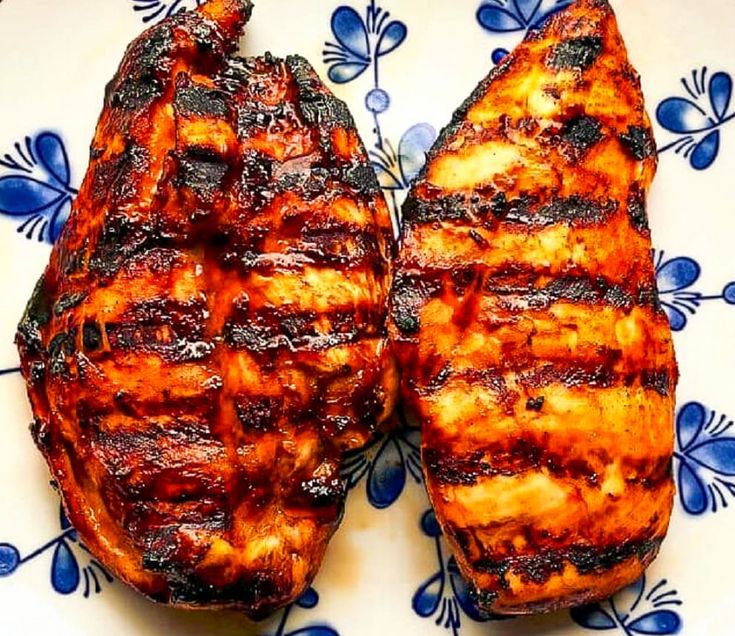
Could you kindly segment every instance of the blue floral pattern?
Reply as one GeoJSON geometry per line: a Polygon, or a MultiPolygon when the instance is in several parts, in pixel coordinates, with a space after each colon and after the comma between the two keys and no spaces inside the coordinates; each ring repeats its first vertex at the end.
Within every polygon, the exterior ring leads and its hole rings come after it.
{"type": "MultiPolygon", "coordinates": [[[[310,587],[300,598],[283,610],[275,632],[271,636],[339,636],[339,633],[333,628],[325,624],[314,624],[292,630],[288,627],[289,620],[295,607],[308,610],[313,608],[319,603],[319,597],[315,589],[310,587]]],[[[269,636],[267,633],[262,636],[269,636]]]]}
{"type": "Polygon", "coordinates": [[[331,20],[331,30],[337,42],[326,42],[323,57],[325,63],[329,65],[328,76],[332,81],[339,84],[351,81],[359,76],[369,68],[373,67],[375,88],[367,95],[366,102],[369,109],[381,112],[387,109],[389,102],[386,96],[371,95],[374,91],[379,90],[379,59],[396,49],[405,40],[407,33],[406,24],[397,20],[389,20],[390,14],[376,5],[375,0],[371,0],[367,6],[364,20],[353,7],[342,5],[333,12],[331,20]]]}
{"type": "Polygon", "coordinates": [[[665,130],[678,135],[677,139],[660,148],[659,154],[673,149],[676,154],[681,154],[688,159],[691,167],[697,170],[704,170],[710,167],[716,159],[720,147],[721,127],[735,117],[735,112],[729,112],[733,85],[731,75],[722,71],[714,73],[708,79],[708,70],[706,66],[699,70],[692,70],[691,79],[685,78],[680,79],[688,97],[671,97],[664,100],[657,106],[656,119],[665,130]]]}
{"type": "MultiPolygon", "coordinates": [[[[481,27],[493,33],[501,33],[520,32],[525,35],[529,30],[538,28],[549,16],[571,4],[572,0],[487,0],[480,5],[476,13],[476,18],[481,27]]],[[[496,64],[509,53],[505,48],[495,48],[492,53],[492,60],[496,64]]]]}
{"type": "Polygon", "coordinates": [[[372,67],[372,87],[365,96],[365,107],[372,115],[374,123],[375,144],[370,153],[372,162],[381,183],[391,202],[394,226],[397,232],[400,222],[400,208],[396,192],[407,189],[412,178],[419,172],[425,161],[425,155],[436,137],[436,133],[430,125],[421,123],[410,127],[402,136],[396,153],[394,147],[383,135],[381,127],[381,115],[389,109],[391,102],[389,93],[381,87],[379,59],[397,49],[406,39],[408,32],[406,25],[400,20],[389,20],[390,14],[376,4],[375,0],[370,0],[366,8],[364,18],[352,7],[343,5],[334,10],[331,19],[331,30],[336,42],[326,42],[323,52],[323,61],[328,67],[327,76],[336,84],[350,83],[372,67]]]}
{"type": "Polygon", "coordinates": [[[688,320],[688,315],[694,315],[703,301],[722,300],[731,305],[735,304],[735,281],[728,282],[723,288],[721,293],[707,295],[690,289],[699,279],[701,272],[701,267],[693,258],[683,256],[665,260],[664,251],[654,252],[654,259],[659,299],[668,317],[671,328],[675,331],[681,331],[686,327],[688,320]]]}
{"type": "Polygon", "coordinates": [[[87,599],[93,591],[96,595],[102,591],[101,581],[105,581],[109,584],[113,582],[113,578],[99,562],[91,556],[83,544],[79,543],[77,534],[60,508],[60,520],[61,532],[52,539],[23,557],[16,546],[8,543],[0,543],[0,577],[10,576],[20,567],[53,548],[50,573],[50,582],[53,589],[59,594],[68,595],[77,591],[83,581],[82,594],[87,599]],[[82,551],[87,564],[80,568],[79,561],[82,551]]]}
{"type": "Polygon", "coordinates": [[[132,0],[134,11],[140,12],[144,23],[161,20],[174,14],[183,11],[193,9],[202,4],[203,0],[132,0]]]}
{"type": "Polygon", "coordinates": [[[726,496],[735,497],[735,438],[732,434],[733,421],[724,415],[718,415],[715,411],[707,409],[700,402],[692,401],[681,407],[676,418],[676,449],[674,456],[678,465],[676,473],[679,499],[685,511],[691,515],[701,515],[709,510],[713,513],[728,506],[728,500],[726,496]]]}
{"type": "Polygon", "coordinates": [[[71,203],[77,191],[71,184],[71,173],[67,153],[61,137],[56,133],[45,131],[32,138],[26,135],[23,142],[15,142],[13,150],[0,158],[0,214],[23,221],[16,230],[28,238],[53,243],[58,237],[71,209],[71,203]]]}
{"type": "Polygon", "coordinates": [[[366,477],[366,491],[368,499],[372,506],[379,509],[387,508],[395,502],[402,493],[410,475],[416,483],[422,483],[422,475],[420,461],[420,433],[418,428],[409,426],[404,420],[399,428],[387,435],[378,438],[365,448],[348,454],[343,464],[342,471],[347,481],[348,488],[352,489],[359,484],[363,477],[366,477]]]}
{"type": "Polygon", "coordinates": [[[396,196],[397,192],[408,190],[411,183],[419,173],[425,164],[427,154],[436,139],[436,131],[430,124],[420,123],[412,126],[402,135],[396,152],[392,143],[386,139],[379,140],[374,149],[369,150],[371,162],[376,172],[381,187],[391,201],[394,218],[394,227],[398,228],[400,224],[399,206],[396,196]]]}
{"type": "Polygon", "coordinates": [[[643,635],[671,635],[680,633],[683,623],[678,612],[669,608],[683,605],[675,589],[668,589],[668,580],[662,579],[648,590],[645,574],[632,584],[605,602],[572,609],[570,613],[573,620],[582,627],[597,631],[615,631],[626,636],[643,635]]]}
{"type": "Polygon", "coordinates": [[[484,622],[492,619],[480,612],[470,595],[469,588],[460,574],[455,558],[449,554],[442,541],[442,533],[433,510],[427,510],[421,517],[420,525],[423,533],[434,540],[438,564],[438,570],[420,585],[413,596],[412,605],[414,612],[423,618],[434,618],[435,624],[451,631],[453,636],[459,636],[463,615],[477,622],[484,622]]]}

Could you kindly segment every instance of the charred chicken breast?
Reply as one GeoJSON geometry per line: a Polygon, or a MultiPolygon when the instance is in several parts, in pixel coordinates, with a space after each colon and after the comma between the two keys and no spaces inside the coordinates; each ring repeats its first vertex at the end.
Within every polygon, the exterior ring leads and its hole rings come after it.
{"type": "Polygon", "coordinates": [[[613,12],[605,0],[578,0],[534,32],[485,78],[439,137],[404,206],[400,251],[392,290],[391,331],[402,372],[403,395],[421,420],[423,464],[430,498],[439,521],[482,609],[509,614],[548,610],[602,599],[637,578],[656,554],[667,529],[672,502],[673,401],[677,373],[669,325],[657,301],[645,199],[656,168],[656,150],[637,75],[629,63],[613,12]]]}
{"type": "Polygon", "coordinates": [[[398,381],[385,329],[392,237],[388,211],[346,106],[329,93],[306,61],[300,57],[242,59],[231,55],[251,6],[246,0],[212,0],[191,13],[175,15],[148,30],[132,43],[109,86],[91,149],[91,162],[72,213],[19,325],[17,340],[35,418],[31,431],[60,489],[69,518],[92,553],[123,580],[157,601],[192,607],[238,607],[257,617],[296,599],[313,578],[343,510],[344,486],[339,470],[342,453],[366,443],[392,411],[398,381]]]}

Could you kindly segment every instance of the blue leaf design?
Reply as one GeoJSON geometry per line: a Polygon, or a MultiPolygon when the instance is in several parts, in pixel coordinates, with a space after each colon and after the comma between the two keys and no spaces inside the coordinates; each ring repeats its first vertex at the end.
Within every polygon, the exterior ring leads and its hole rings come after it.
{"type": "Polygon", "coordinates": [[[58,239],[71,212],[72,204],[72,199],[69,197],[65,197],[57,206],[50,219],[48,229],[48,236],[49,242],[53,243],[58,239]]]}
{"type": "Polygon", "coordinates": [[[444,583],[444,577],[443,572],[439,571],[431,577],[417,589],[412,600],[412,606],[415,612],[420,616],[425,618],[432,615],[438,608],[442,598],[444,583]]]}
{"type": "Polygon", "coordinates": [[[707,416],[704,406],[697,402],[689,402],[682,407],[679,412],[676,419],[676,432],[679,449],[684,453],[689,447],[699,435],[706,422],[707,416]]]}
{"type": "Polygon", "coordinates": [[[538,10],[541,4],[541,0],[515,0],[515,5],[525,23],[529,24],[538,10]]]}
{"type": "Polygon", "coordinates": [[[570,613],[573,620],[580,625],[587,628],[600,631],[613,629],[617,626],[615,621],[610,614],[599,606],[595,604],[571,609],[570,613]]]}
{"type": "Polygon", "coordinates": [[[21,562],[20,554],[16,547],[7,543],[0,543],[0,577],[7,576],[13,573],[17,569],[21,562]]]}
{"type": "Polygon", "coordinates": [[[369,63],[370,57],[368,34],[364,23],[362,19],[355,9],[347,6],[341,6],[333,13],[331,21],[331,28],[334,35],[337,40],[344,48],[355,56],[369,63]]]}
{"type": "Polygon", "coordinates": [[[473,620],[479,622],[486,622],[489,618],[481,613],[471,596],[466,582],[460,573],[454,557],[450,557],[447,566],[447,570],[450,576],[450,582],[455,598],[466,615],[473,620]]]}
{"type": "Polygon", "coordinates": [[[66,530],[72,528],[71,524],[66,515],[64,509],[61,504],[59,507],[59,516],[60,526],[62,530],[66,530]]]}
{"type": "Polygon", "coordinates": [[[640,577],[635,581],[627,586],[616,594],[610,601],[615,613],[619,616],[632,614],[635,609],[641,600],[645,586],[645,575],[640,577]]]}
{"type": "Polygon", "coordinates": [[[284,636],[339,636],[337,631],[330,627],[322,625],[317,625],[299,629],[289,632],[284,636]]]}
{"type": "Polygon", "coordinates": [[[296,605],[304,609],[311,609],[317,605],[319,601],[319,597],[317,592],[313,587],[309,587],[296,601],[296,605]]]}
{"type": "Polygon", "coordinates": [[[701,479],[689,465],[685,459],[680,459],[678,474],[678,489],[680,500],[684,508],[689,514],[696,515],[702,514],[707,508],[707,493],[704,485],[701,479]]]}
{"type": "Polygon", "coordinates": [[[0,212],[15,216],[26,216],[44,210],[62,199],[63,194],[48,184],[31,177],[23,176],[6,176],[0,178],[0,212]]]}
{"type": "Polygon", "coordinates": [[[681,310],[674,306],[664,302],[662,302],[662,306],[668,318],[671,329],[677,332],[683,330],[687,322],[687,317],[681,310]]]}
{"type": "Polygon", "coordinates": [[[545,10],[540,10],[533,21],[531,26],[534,28],[539,28],[547,18],[571,4],[574,0],[557,0],[553,6],[545,10]]]}
{"type": "Polygon", "coordinates": [[[486,4],[479,7],[476,16],[478,21],[482,27],[490,31],[497,32],[512,32],[525,30],[525,25],[518,17],[506,9],[498,6],[486,4]]]}
{"type": "Polygon", "coordinates": [[[426,161],[426,155],[432,146],[436,138],[436,131],[432,126],[426,123],[420,123],[410,127],[402,136],[398,146],[399,164],[403,181],[407,185],[413,181],[423,167],[426,161]]]}
{"type": "Polygon", "coordinates": [[[687,456],[701,465],[709,469],[722,475],[731,476],[735,476],[735,439],[731,438],[716,438],[701,443],[687,451],[687,456]]]}
{"type": "Polygon", "coordinates": [[[429,509],[423,515],[421,519],[421,526],[422,530],[427,536],[435,538],[441,536],[441,530],[433,510],[429,509]]]}
{"type": "Polygon", "coordinates": [[[401,21],[393,21],[385,28],[379,37],[375,52],[376,57],[383,56],[391,52],[399,46],[405,40],[407,33],[407,28],[401,21]]]}
{"type": "Polygon", "coordinates": [[[387,190],[402,190],[405,186],[393,172],[386,167],[376,162],[373,162],[373,167],[375,171],[381,188],[387,190]]]}
{"type": "Polygon", "coordinates": [[[690,157],[690,164],[697,170],[703,170],[708,168],[715,160],[719,151],[720,139],[720,134],[719,130],[714,130],[704,137],[696,146],[690,157]]]}
{"type": "Polygon", "coordinates": [[[656,112],[656,116],[661,126],[670,131],[676,133],[688,133],[699,132],[710,129],[713,125],[711,118],[700,107],[690,100],[678,97],[673,97],[665,100],[660,103],[656,112]]]}
{"type": "Polygon", "coordinates": [[[677,257],[666,262],[656,270],[656,277],[659,293],[664,294],[680,290],[690,286],[700,277],[701,269],[697,262],[688,257],[677,257]]]}
{"type": "Polygon", "coordinates": [[[80,572],[77,560],[66,541],[60,540],[57,545],[52,559],[51,580],[52,585],[56,591],[62,594],[70,594],[76,590],[80,581],[80,572]]]}
{"type": "Polygon", "coordinates": [[[342,63],[333,64],[328,70],[328,76],[333,83],[341,84],[346,83],[354,79],[364,72],[368,68],[369,64],[366,62],[340,62],[342,63]]]}
{"type": "Polygon", "coordinates": [[[657,610],[646,614],[628,624],[627,628],[632,632],[643,635],[668,635],[677,633],[681,626],[681,619],[675,612],[668,610],[657,610]]]}
{"type": "Polygon", "coordinates": [[[400,449],[394,438],[390,437],[384,441],[375,458],[368,474],[367,489],[368,499],[374,507],[382,509],[388,507],[396,500],[403,490],[406,479],[406,470],[400,449]]]}
{"type": "Polygon", "coordinates": [[[729,106],[732,93],[732,80],[729,74],[722,72],[718,72],[713,75],[709,83],[709,93],[711,105],[714,113],[718,120],[722,120],[726,116],[729,106]]]}
{"type": "Polygon", "coordinates": [[[50,175],[61,185],[65,187],[69,186],[70,174],[70,169],[67,155],[65,151],[63,143],[59,136],[54,133],[46,132],[39,135],[35,141],[35,149],[37,157],[50,175]]]}
{"type": "Polygon", "coordinates": [[[509,54],[508,50],[500,47],[493,50],[491,57],[493,64],[497,65],[509,54]]]}

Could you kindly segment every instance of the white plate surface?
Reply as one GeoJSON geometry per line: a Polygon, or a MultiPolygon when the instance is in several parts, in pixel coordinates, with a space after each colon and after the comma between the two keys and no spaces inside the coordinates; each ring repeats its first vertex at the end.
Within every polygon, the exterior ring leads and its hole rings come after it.
{"type": "MultiPolygon", "coordinates": [[[[345,521],[333,539],[313,590],[299,604],[256,626],[235,613],[188,612],[156,606],[107,576],[60,520],[58,498],[48,486],[48,472],[26,429],[31,417],[13,343],[15,326],[84,173],[88,149],[101,105],[104,85],[112,75],[127,43],[149,23],[196,4],[195,0],[0,0],[0,469],[0,633],[10,635],[242,635],[301,636],[582,635],[600,631],[612,635],[673,634],[728,636],[735,634],[735,551],[735,427],[730,428],[735,410],[731,371],[735,354],[735,260],[735,128],[731,78],[735,73],[735,3],[725,0],[612,0],[633,62],[640,72],[661,155],[649,209],[656,253],[659,292],[674,329],[681,376],[678,392],[675,476],[679,493],[669,534],[660,555],[641,581],[606,603],[578,612],[503,621],[477,621],[449,554],[437,532],[418,476],[416,432],[400,431],[355,459],[345,521]]],[[[399,203],[433,136],[505,49],[513,48],[528,28],[569,0],[345,0],[259,0],[241,45],[244,53],[304,54],[337,95],[349,103],[389,199],[399,203]]]]}

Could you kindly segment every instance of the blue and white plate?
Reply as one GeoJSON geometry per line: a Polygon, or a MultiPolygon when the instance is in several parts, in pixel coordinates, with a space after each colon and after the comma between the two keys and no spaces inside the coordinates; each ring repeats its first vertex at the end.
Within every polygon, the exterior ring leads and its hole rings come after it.
{"type": "MultiPolygon", "coordinates": [[[[154,605],[112,578],[82,545],[62,514],[43,462],[26,428],[31,417],[12,341],[17,320],[65,220],[85,170],[88,149],[102,102],[104,85],[112,75],[128,42],[145,26],[197,3],[189,0],[0,0],[0,492],[0,634],[191,636],[371,636],[580,635],[604,632],[613,636],[682,634],[716,636],[735,635],[735,426],[735,393],[730,382],[735,361],[735,107],[732,97],[735,68],[735,3],[730,0],[612,0],[632,59],[641,74],[660,149],[660,168],[650,203],[660,297],[674,330],[681,371],[674,470],[679,492],[670,531],[660,556],[642,579],[604,604],[549,616],[482,622],[471,601],[428,505],[421,481],[417,431],[405,427],[347,461],[351,491],[344,523],[333,540],[313,588],[294,605],[258,626],[235,613],[186,612],[154,605]]],[[[305,54],[336,94],[349,102],[394,212],[438,130],[489,69],[535,25],[571,0],[342,0],[259,0],[243,42],[243,53],[305,54]]]]}

